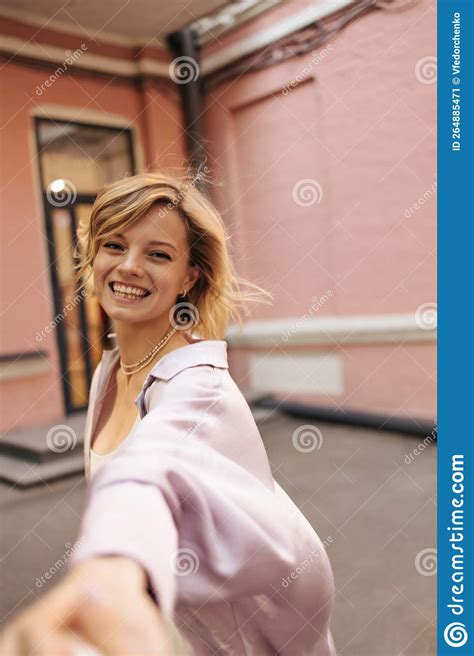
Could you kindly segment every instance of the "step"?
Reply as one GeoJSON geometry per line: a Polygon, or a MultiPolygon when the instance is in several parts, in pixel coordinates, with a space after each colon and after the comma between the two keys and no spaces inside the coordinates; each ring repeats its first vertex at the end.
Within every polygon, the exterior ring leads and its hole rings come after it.
{"type": "Polygon", "coordinates": [[[256,423],[259,428],[267,425],[271,422],[279,420],[283,415],[277,410],[255,407],[257,408],[252,408],[252,412],[254,419],[256,423]]]}
{"type": "Polygon", "coordinates": [[[84,461],[82,449],[80,453],[71,453],[66,457],[62,456],[46,461],[36,463],[4,453],[0,455],[0,481],[21,488],[28,488],[37,485],[42,485],[51,481],[75,475],[79,475],[84,473],[84,461]]]}
{"type": "Polygon", "coordinates": [[[33,462],[41,462],[49,460],[56,460],[60,457],[68,457],[73,453],[82,452],[86,412],[81,412],[70,415],[62,420],[45,426],[38,426],[11,432],[2,436],[0,440],[0,454],[15,456],[33,462]]]}
{"type": "Polygon", "coordinates": [[[250,407],[254,406],[263,401],[266,401],[274,398],[272,393],[262,391],[258,391],[247,389],[241,389],[242,394],[250,407]]]}
{"type": "MultiPolygon", "coordinates": [[[[43,427],[30,428],[5,435],[0,440],[0,481],[22,488],[27,488],[54,480],[84,473],[83,439],[86,412],[70,415],[61,422],[43,427]]],[[[269,394],[246,391],[244,395],[250,407],[257,426],[261,427],[278,418],[280,414],[273,409],[261,408],[256,405],[261,401],[269,398],[269,394]]]]}

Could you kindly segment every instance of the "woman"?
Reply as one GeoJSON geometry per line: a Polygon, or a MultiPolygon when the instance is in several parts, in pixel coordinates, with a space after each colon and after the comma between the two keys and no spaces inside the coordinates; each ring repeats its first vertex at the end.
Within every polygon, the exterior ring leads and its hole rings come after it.
{"type": "Polygon", "coordinates": [[[218,212],[188,179],[157,173],[144,173],[113,183],[97,197],[88,226],[82,226],[79,235],[82,280],[92,272],[98,302],[115,324],[117,347],[105,351],[93,377],[85,434],[86,475],[89,482],[87,506],[67,577],[36,606],[26,610],[6,633],[11,655],[31,653],[39,654],[66,653],[74,635],[99,648],[103,654],[170,654],[173,650],[170,627],[173,621],[195,656],[335,656],[329,622],[334,592],[332,571],[321,540],[272,476],[265,450],[248,405],[228,372],[227,347],[223,338],[230,316],[239,319],[247,301],[264,300],[264,291],[236,276],[229,256],[226,231],[218,212]]]}

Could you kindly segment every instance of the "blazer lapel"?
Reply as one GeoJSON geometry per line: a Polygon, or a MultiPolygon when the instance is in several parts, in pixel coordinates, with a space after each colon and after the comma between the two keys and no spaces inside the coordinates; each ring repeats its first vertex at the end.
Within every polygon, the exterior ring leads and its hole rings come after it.
{"type": "Polygon", "coordinates": [[[90,391],[89,404],[84,435],[84,453],[85,475],[86,481],[90,482],[90,448],[96,425],[110,373],[119,355],[118,349],[109,349],[103,351],[100,363],[100,369],[97,376],[93,379],[90,391]]]}

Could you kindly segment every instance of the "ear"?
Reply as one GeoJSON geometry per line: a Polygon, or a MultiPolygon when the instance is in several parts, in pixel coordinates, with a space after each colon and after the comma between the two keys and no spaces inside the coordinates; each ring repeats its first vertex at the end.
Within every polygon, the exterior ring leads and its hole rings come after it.
{"type": "Polygon", "coordinates": [[[200,276],[200,271],[197,265],[193,265],[188,268],[188,273],[185,280],[185,285],[188,293],[194,285],[200,276]]]}

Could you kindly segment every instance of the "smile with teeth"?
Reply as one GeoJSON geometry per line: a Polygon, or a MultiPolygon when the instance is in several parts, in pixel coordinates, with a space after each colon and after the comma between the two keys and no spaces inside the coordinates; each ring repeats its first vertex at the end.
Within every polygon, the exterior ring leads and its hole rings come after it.
{"type": "Polygon", "coordinates": [[[114,282],[109,285],[113,292],[115,296],[132,300],[138,300],[150,295],[149,291],[135,287],[126,285],[119,283],[114,282]]]}

